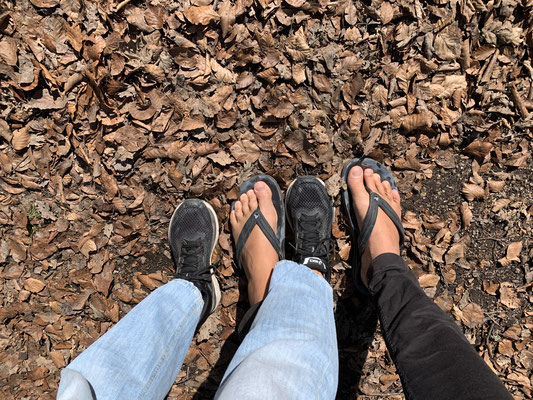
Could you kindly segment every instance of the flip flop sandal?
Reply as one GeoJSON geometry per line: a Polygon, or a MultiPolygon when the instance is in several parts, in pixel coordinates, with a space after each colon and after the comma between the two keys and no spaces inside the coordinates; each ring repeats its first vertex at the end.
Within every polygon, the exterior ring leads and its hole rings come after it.
{"type": "MultiPolygon", "coordinates": [[[[400,218],[389,204],[378,194],[367,188],[369,194],[370,202],[368,210],[363,222],[362,230],[360,230],[357,223],[357,219],[353,205],[353,199],[350,191],[348,188],[342,192],[342,202],[351,228],[354,236],[357,240],[357,245],[353,244],[351,258],[354,284],[359,294],[366,296],[370,296],[369,290],[363,283],[361,277],[361,258],[374,227],[378,213],[378,206],[390,218],[397,228],[400,235],[400,245],[404,242],[405,233],[400,218]]],[[[370,158],[356,158],[347,163],[343,169],[342,174],[342,179],[348,184],[348,174],[353,167],[358,165],[364,170],[370,168],[381,177],[382,181],[388,181],[393,189],[397,190],[397,186],[391,173],[387,168],[380,163],[370,158]]]]}
{"type": "MultiPolygon", "coordinates": [[[[285,238],[285,213],[281,190],[278,184],[272,177],[265,175],[258,175],[248,180],[241,185],[239,193],[243,194],[254,188],[255,183],[261,181],[268,185],[272,193],[272,200],[277,213],[277,233],[275,233],[261,211],[259,207],[254,211],[244,225],[237,241],[236,248],[236,258],[239,269],[243,270],[241,263],[241,256],[243,248],[253,229],[257,225],[269,241],[277,253],[280,260],[284,259],[285,254],[284,250],[285,238]]],[[[233,210],[235,202],[233,202],[231,209],[233,210]]]]}

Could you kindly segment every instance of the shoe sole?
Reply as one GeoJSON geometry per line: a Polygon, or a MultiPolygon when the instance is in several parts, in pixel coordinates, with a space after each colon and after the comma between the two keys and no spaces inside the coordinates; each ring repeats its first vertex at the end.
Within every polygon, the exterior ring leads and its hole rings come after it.
{"type": "MultiPolygon", "coordinates": [[[[209,259],[211,263],[211,261],[215,246],[218,241],[219,237],[219,225],[218,218],[215,211],[211,205],[207,202],[203,200],[198,199],[206,207],[213,218],[215,222],[215,238],[213,248],[210,255],[209,259]]],[[[215,300],[214,305],[209,312],[209,314],[213,313],[220,303],[221,299],[221,292],[219,283],[214,273],[212,276],[212,283],[214,288],[215,300]]],[[[171,233],[170,227],[172,226],[173,220],[177,214],[178,211],[185,202],[182,202],[175,210],[172,216],[169,225],[168,232],[168,236],[170,239],[171,233]]]]}

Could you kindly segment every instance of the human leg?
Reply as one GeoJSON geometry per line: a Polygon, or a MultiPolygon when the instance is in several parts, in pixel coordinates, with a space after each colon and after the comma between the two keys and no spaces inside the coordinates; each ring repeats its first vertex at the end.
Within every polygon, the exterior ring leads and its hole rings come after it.
{"type": "MultiPolygon", "coordinates": [[[[256,283],[248,286],[250,303],[256,307],[260,304],[250,329],[228,368],[217,393],[216,398],[273,399],[285,398],[298,399],[333,399],[337,388],[338,372],[338,360],[334,319],[332,291],[322,274],[329,275],[329,264],[327,260],[332,217],[331,203],[322,183],[318,187],[315,182],[305,186],[311,190],[319,189],[322,203],[308,208],[311,212],[294,212],[294,204],[287,199],[287,216],[298,240],[292,245],[296,250],[296,257],[302,264],[286,261],[277,262],[279,256],[270,248],[266,254],[264,249],[269,247],[269,242],[259,228],[254,228],[242,253],[245,257],[242,261],[247,277],[256,283]],[[267,273],[262,286],[254,277],[267,273]],[[317,209],[325,209],[321,216],[317,216],[317,209]]],[[[267,187],[259,183],[249,192],[242,196],[230,218],[232,224],[235,240],[238,241],[244,225],[258,205],[273,229],[277,226],[279,216],[274,212],[270,193],[267,187]]],[[[298,192],[300,197],[304,196],[303,187],[296,184],[294,193],[298,192]]]]}
{"type": "Polygon", "coordinates": [[[200,318],[204,303],[199,290],[191,283],[181,279],[176,279],[155,290],[107,332],[76,358],[63,370],[57,398],[61,400],[76,399],[85,399],[83,393],[80,389],[90,387],[98,400],[107,399],[163,399],[170,389],[177,376],[200,318]]]}
{"type": "MultiPolygon", "coordinates": [[[[364,285],[368,285],[369,293],[377,304],[382,328],[387,345],[397,367],[406,397],[412,399],[510,399],[511,397],[501,382],[474,350],[453,320],[429,299],[419,286],[416,278],[405,264],[399,255],[399,230],[383,210],[379,208],[368,244],[359,249],[362,258],[357,277],[364,285]]],[[[387,202],[399,217],[401,213],[399,192],[369,168],[364,169],[355,165],[346,176],[352,199],[356,222],[361,232],[366,231],[364,226],[370,202],[367,190],[378,194],[381,201],[387,202]]]]}
{"type": "Polygon", "coordinates": [[[399,255],[388,253],[379,256],[373,260],[369,272],[369,289],[377,305],[382,329],[389,351],[397,367],[407,399],[430,399],[481,400],[512,399],[502,383],[477,353],[453,320],[438,307],[421,289],[416,278],[399,255]]]}
{"type": "Polygon", "coordinates": [[[289,261],[282,261],[276,264],[271,279],[268,293],[255,317],[251,327],[228,367],[216,396],[217,399],[333,399],[337,390],[338,376],[338,356],[334,318],[332,290],[324,278],[318,276],[305,266],[289,261]]]}
{"type": "Polygon", "coordinates": [[[169,228],[169,239],[176,268],[176,279],[157,289],[139,304],[120,321],[79,356],[63,371],[57,398],[62,400],[77,399],[162,399],[166,395],[177,376],[196,327],[210,314],[214,311],[220,300],[220,291],[210,261],[218,236],[218,224],[214,210],[205,202],[193,199],[184,201],[173,214],[169,228]]]}

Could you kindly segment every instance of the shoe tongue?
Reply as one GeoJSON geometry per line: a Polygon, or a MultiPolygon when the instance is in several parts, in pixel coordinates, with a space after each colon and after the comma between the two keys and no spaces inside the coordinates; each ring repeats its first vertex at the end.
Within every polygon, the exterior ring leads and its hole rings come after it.
{"type": "Polygon", "coordinates": [[[316,270],[325,274],[327,271],[327,267],[323,260],[321,258],[317,257],[306,257],[302,262],[302,264],[310,268],[311,269],[316,270]]]}

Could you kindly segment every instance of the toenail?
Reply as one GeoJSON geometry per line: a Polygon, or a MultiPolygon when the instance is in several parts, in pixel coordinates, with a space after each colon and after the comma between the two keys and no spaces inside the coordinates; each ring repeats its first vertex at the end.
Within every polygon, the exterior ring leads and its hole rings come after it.
{"type": "Polygon", "coordinates": [[[258,191],[264,191],[265,189],[265,184],[262,182],[258,182],[256,185],[255,189],[258,191]]]}
{"type": "Polygon", "coordinates": [[[352,168],[350,174],[351,172],[352,177],[356,177],[355,178],[362,176],[363,172],[362,168],[358,166],[356,166],[352,168]]]}

